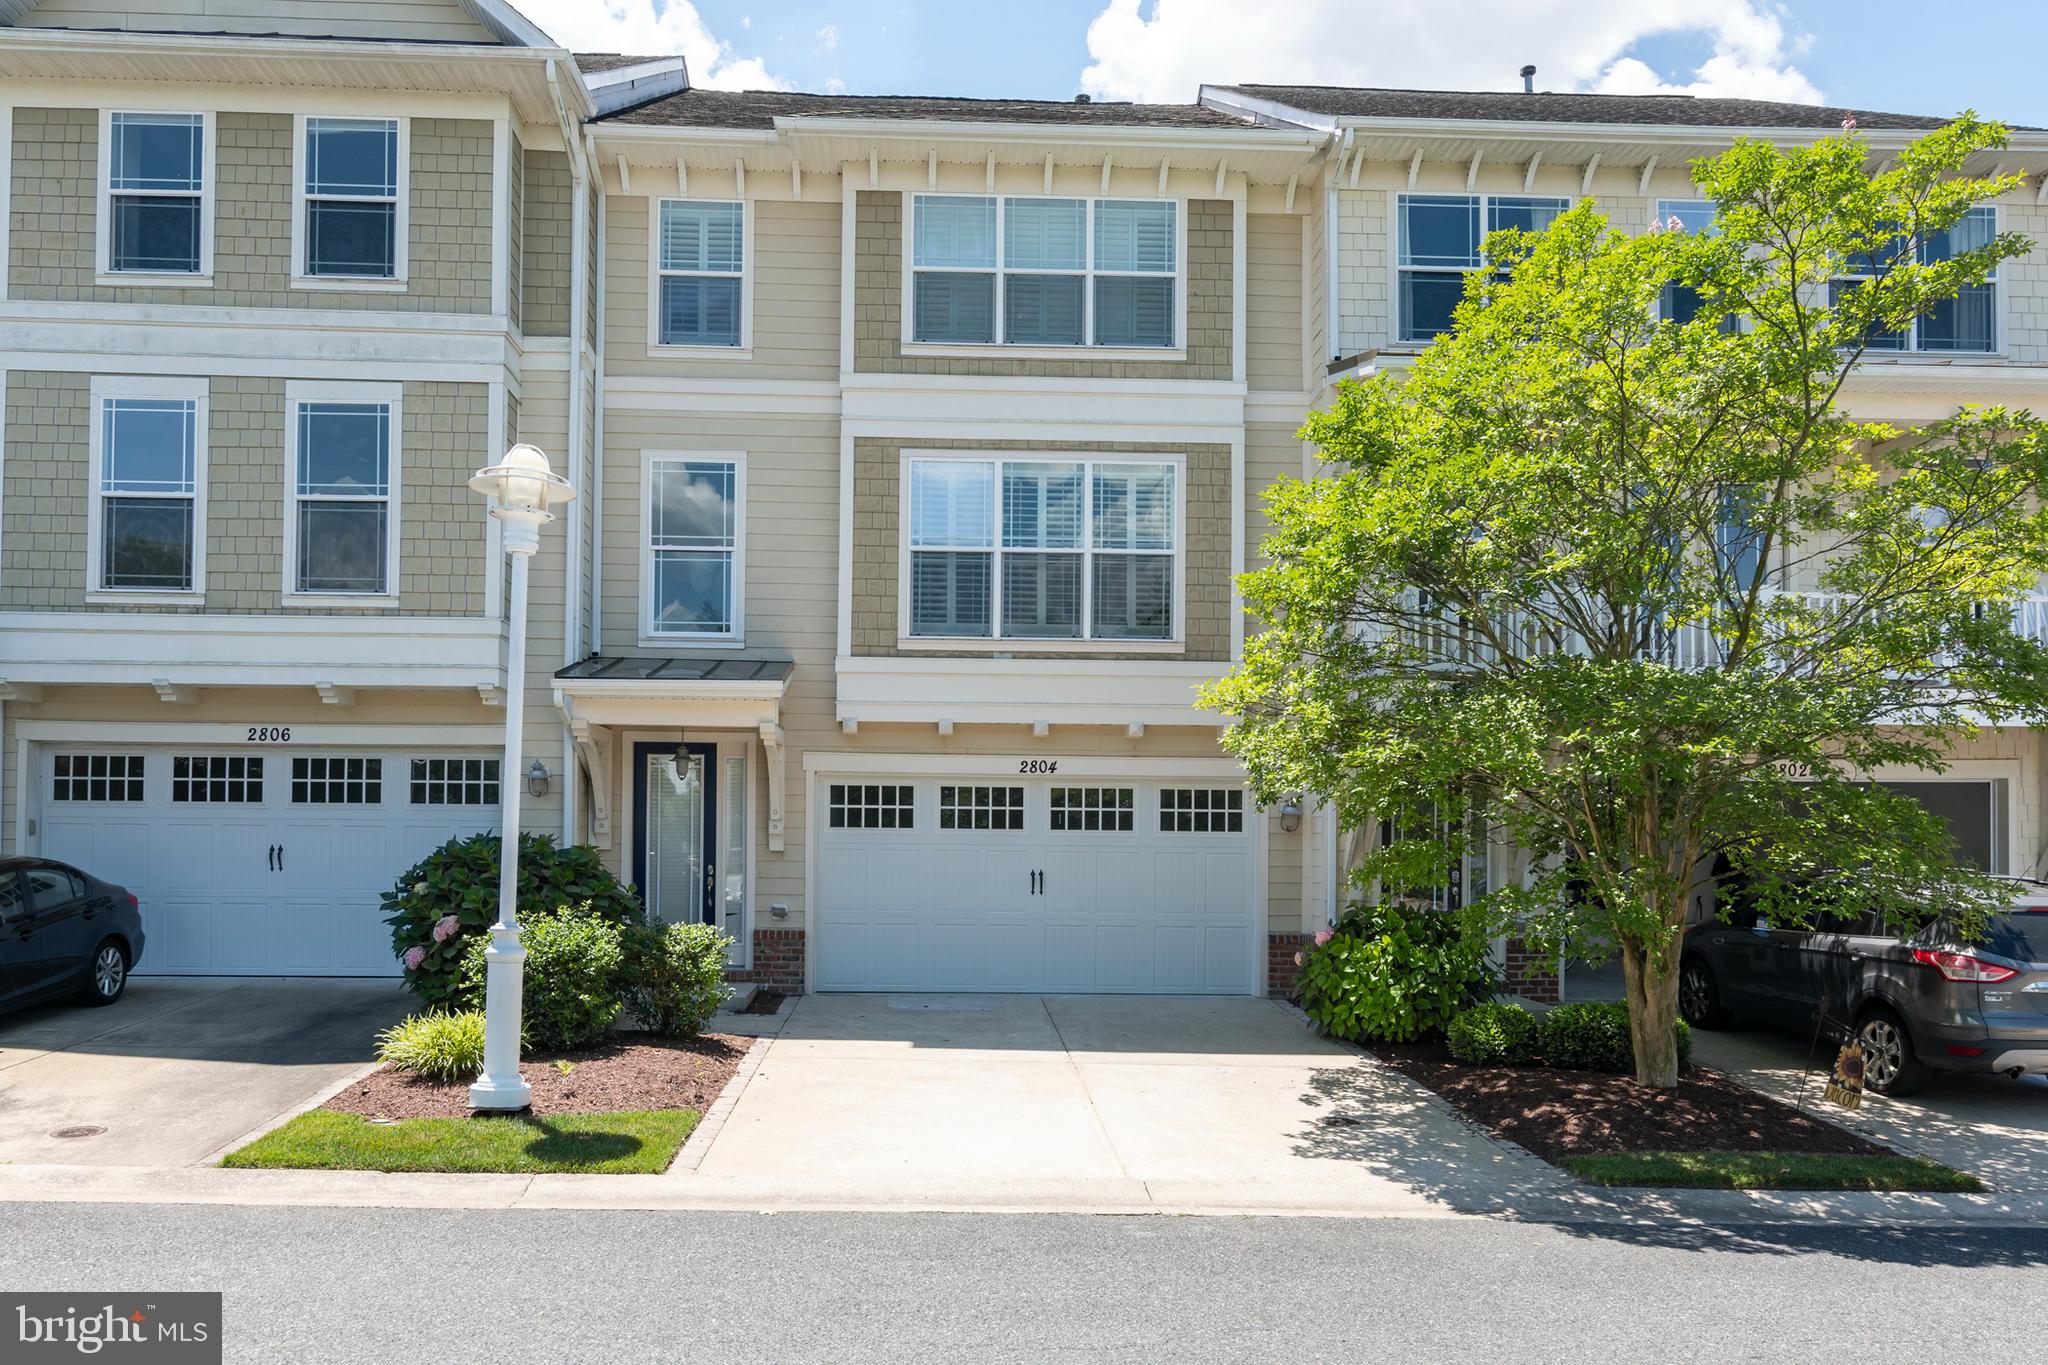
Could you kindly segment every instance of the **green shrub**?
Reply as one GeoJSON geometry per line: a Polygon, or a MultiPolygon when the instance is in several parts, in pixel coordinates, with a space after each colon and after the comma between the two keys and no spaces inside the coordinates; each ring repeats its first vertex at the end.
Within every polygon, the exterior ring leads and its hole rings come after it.
{"type": "Polygon", "coordinates": [[[624,1004],[650,1032],[671,1037],[695,1036],[730,995],[724,978],[731,939],[709,924],[632,925],[624,932],[624,957],[620,985],[624,1004]]]}
{"type": "Polygon", "coordinates": [[[1446,1028],[1446,1042],[1453,1058],[1469,1065],[1529,1065],[1535,1060],[1538,1026],[1535,1016],[1522,1005],[1511,1003],[1489,1003],[1475,1006],[1459,1014],[1446,1028]]]}
{"type": "MultiPolygon", "coordinates": [[[[573,906],[556,913],[542,913],[523,923],[522,945],[525,951],[523,1014],[525,1049],[570,1050],[591,1046],[600,1040],[622,1010],[619,982],[624,959],[622,927],[582,906],[573,906]]],[[[460,970],[461,997],[466,1008],[482,1009],[485,996],[487,935],[473,939],[460,970]]]]}
{"type": "MultiPolygon", "coordinates": [[[[402,875],[382,899],[395,955],[404,963],[406,984],[430,1006],[453,1007],[461,996],[460,974],[468,953],[498,917],[500,837],[493,832],[452,839],[402,875]]],[[[620,924],[636,922],[642,917],[639,899],[604,867],[596,850],[582,845],[559,849],[549,835],[523,834],[520,838],[518,908],[522,920],[569,905],[587,905],[596,916],[620,924]]]]}
{"type": "MultiPolygon", "coordinates": [[[[1540,1020],[1540,1049],[1544,1063],[1552,1067],[1630,1075],[1636,1070],[1626,1005],[1620,1002],[1563,1004],[1545,1013],[1540,1020]]],[[[1691,1031],[1682,1019],[1677,1021],[1677,1051],[1681,1066],[1690,1061],[1691,1031]]]]}
{"type": "Polygon", "coordinates": [[[1332,1036],[1352,1040],[1405,1041],[1442,1030],[1463,1008],[1486,1001],[1492,989],[1485,963],[1486,939],[1456,916],[1388,905],[1352,908],[1325,942],[1306,951],[1301,977],[1303,1009],[1332,1036]]]}
{"type": "Polygon", "coordinates": [[[485,1016],[480,1012],[451,1013],[435,1010],[408,1018],[379,1034],[377,1058],[397,1071],[434,1081],[445,1082],[473,1078],[481,1073],[484,1058],[485,1016]]]}

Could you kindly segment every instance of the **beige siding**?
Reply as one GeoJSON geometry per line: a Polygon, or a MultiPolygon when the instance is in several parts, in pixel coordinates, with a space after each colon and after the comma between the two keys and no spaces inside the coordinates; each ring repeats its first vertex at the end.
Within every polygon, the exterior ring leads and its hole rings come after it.
{"type": "Polygon", "coordinates": [[[655,305],[650,233],[658,199],[612,195],[607,201],[606,320],[607,374],[622,376],[749,377],[821,381],[837,380],[839,369],[839,289],[840,205],[752,199],[747,204],[753,258],[747,266],[752,295],[749,360],[706,349],[672,346],[650,356],[650,309],[655,305]]]}
{"type": "Polygon", "coordinates": [[[1291,215],[1254,215],[1247,218],[1246,308],[1247,377],[1249,389],[1293,393],[1302,390],[1302,219],[1291,215]]]}
{"type": "MultiPolygon", "coordinates": [[[[485,528],[465,483],[488,452],[488,390],[482,385],[407,383],[403,393],[398,601],[359,608],[304,607],[285,602],[286,381],[274,378],[213,378],[208,401],[205,611],[244,614],[316,614],[471,615],[483,611],[488,551],[485,528]]],[[[18,371],[8,374],[5,484],[0,498],[5,520],[0,542],[0,610],[86,610],[90,379],[86,375],[18,371]]]]}
{"type": "Polygon", "coordinates": [[[187,0],[43,0],[20,22],[23,26],[198,33],[276,34],[421,42],[496,44],[498,40],[454,0],[350,0],[346,5],[325,0],[187,0]]]}
{"type": "Polygon", "coordinates": [[[96,110],[19,108],[15,112],[9,275],[10,295],[19,299],[237,307],[490,313],[492,125],[484,120],[413,119],[411,127],[407,290],[372,290],[291,290],[290,286],[292,218],[297,202],[292,181],[294,119],[289,113],[222,113],[216,119],[215,275],[212,288],[102,286],[95,283],[99,114],[96,110]]]}
{"type": "Polygon", "coordinates": [[[856,312],[854,336],[854,369],[866,373],[1150,379],[1227,380],[1233,378],[1233,207],[1226,201],[1188,201],[1186,284],[1187,293],[1186,359],[1161,361],[1006,358],[999,347],[990,347],[987,358],[903,354],[902,281],[903,223],[907,195],[893,191],[861,191],[856,202],[856,312]]]}
{"type": "Polygon", "coordinates": [[[521,262],[517,279],[521,282],[522,310],[518,321],[527,336],[565,337],[570,333],[573,259],[573,179],[567,154],[527,150],[523,159],[522,212],[518,215],[520,248],[512,259],[521,262]]]}
{"type": "MultiPolygon", "coordinates": [[[[1218,661],[1230,658],[1230,446],[1209,444],[1167,446],[1148,443],[947,441],[941,443],[945,449],[1002,452],[1055,452],[1079,455],[1105,454],[1184,453],[1187,459],[1186,530],[1183,577],[1186,660],[1218,661]]],[[[917,443],[861,437],[855,441],[855,491],[853,565],[853,653],[880,657],[898,654],[901,455],[917,443]]],[[[917,657],[933,657],[933,651],[918,650],[917,657]]],[[[994,642],[983,655],[1001,647],[994,642]]]]}

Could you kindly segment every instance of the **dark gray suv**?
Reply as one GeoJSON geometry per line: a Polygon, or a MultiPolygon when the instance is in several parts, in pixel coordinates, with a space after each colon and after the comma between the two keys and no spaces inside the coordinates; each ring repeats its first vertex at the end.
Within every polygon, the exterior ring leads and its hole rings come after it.
{"type": "Polygon", "coordinates": [[[1828,922],[1815,929],[1777,930],[1751,912],[1694,927],[1686,936],[1680,970],[1680,1009],[1688,1023],[1699,1028],[1723,1027],[1738,1015],[1810,1030],[1819,1012],[1824,1032],[1837,1040],[1853,1033],[1867,1054],[1867,1088],[1885,1095],[1913,1094],[1937,1071],[1992,1073],[2014,1077],[2048,1071],[2048,883],[2015,879],[2012,908],[1991,917],[1984,941],[1967,945],[1937,922],[1905,938],[1873,919],[1828,922]]]}

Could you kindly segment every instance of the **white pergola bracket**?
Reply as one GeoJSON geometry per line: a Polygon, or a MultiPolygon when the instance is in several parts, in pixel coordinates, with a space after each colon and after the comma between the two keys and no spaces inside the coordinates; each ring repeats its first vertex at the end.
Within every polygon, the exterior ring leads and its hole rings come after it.
{"type": "Polygon", "coordinates": [[[478,684],[477,689],[481,704],[490,707],[502,706],[504,702],[504,690],[501,686],[494,684],[478,684]]]}
{"type": "Polygon", "coordinates": [[[1048,736],[1050,731],[1050,725],[1048,721],[1041,720],[1033,723],[1032,730],[1034,738],[1044,738],[1048,736]]]}
{"type": "Polygon", "coordinates": [[[572,702],[558,689],[554,700],[568,725],[578,758],[589,778],[590,795],[589,814],[592,844],[602,850],[612,847],[612,794],[611,731],[595,726],[577,714],[572,702]]]}
{"type": "Polygon", "coordinates": [[[1648,159],[1643,168],[1639,180],[1638,197],[1647,197],[1650,183],[1659,162],[1659,157],[1654,155],[1648,159]]]}
{"type": "MultiPolygon", "coordinates": [[[[1408,173],[1407,187],[1411,192],[1416,188],[1418,180],[1420,167],[1423,160],[1423,151],[1417,147],[1412,156],[1408,173]]],[[[1353,176],[1353,182],[1355,186],[1355,170],[1353,176]]]]}
{"type": "Polygon", "coordinates": [[[622,153],[616,157],[616,165],[620,180],[622,194],[628,194],[632,193],[630,170],[626,156],[622,153]]]}
{"type": "Polygon", "coordinates": [[[43,699],[44,691],[43,686],[39,684],[11,683],[0,679],[0,702],[13,702],[31,704],[39,702],[43,699]]]}
{"type": "Polygon", "coordinates": [[[175,684],[166,678],[152,679],[150,685],[161,701],[169,704],[182,705],[193,705],[197,699],[196,688],[175,684]]]}
{"type": "Polygon", "coordinates": [[[353,706],[357,698],[353,688],[339,686],[331,682],[316,682],[314,686],[323,704],[341,707],[353,706]]]}
{"type": "Polygon", "coordinates": [[[1475,151],[1469,165],[1466,183],[1466,189],[1468,193],[1473,192],[1476,188],[1476,181],[1483,157],[1483,152],[1475,151]]]}
{"type": "Polygon", "coordinates": [[[1542,153],[1538,151],[1532,155],[1527,165],[1524,180],[1524,195],[1532,193],[1536,175],[1542,159],[1542,153]]]}

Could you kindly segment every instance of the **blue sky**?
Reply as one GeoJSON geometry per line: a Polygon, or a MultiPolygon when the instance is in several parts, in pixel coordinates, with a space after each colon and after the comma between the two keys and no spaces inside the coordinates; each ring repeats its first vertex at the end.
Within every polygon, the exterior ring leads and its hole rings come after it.
{"type": "MultiPolygon", "coordinates": [[[[1590,10],[1673,9],[1699,18],[1691,31],[1641,34],[1616,51],[1593,50],[1585,59],[1604,66],[1616,56],[1635,58],[1669,86],[1685,87],[1714,52],[1747,43],[1742,28],[1757,16],[1780,23],[1785,41],[1757,63],[1800,75],[1831,103],[1939,115],[1971,105],[2018,123],[2048,126],[2048,85],[2039,72],[2048,43],[2048,3],[2032,0],[1958,10],[1950,23],[1922,0],[1642,0],[1608,5],[1599,0],[1437,0],[1410,13],[1406,22],[1460,33],[1455,52],[1422,53],[1384,36],[1404,22],[1395,12],[1421,0],[1352,2],[1326,38],[1309,33],[1301,42],[1319,47],[1309,73],[1261,69],[1261,32],[1222,38],[1218,50],[1236,56],[1226,70],[1195,58],[1151,76],[1158,90],[1099,88],[1101,94],[1152,95],[1178,87],[1196,69],[1219,81],[1271,78],[1444,87],[1479,83],[1481,74],[1499,67],[1495,88],[1513,88],[1519,50],[1552,44],[1557,26],[1569,28],[1590,10]],[[1526,39],[1514,33],[1525,19],[1532,27],[1526,39]]],[[[1082,73],[1105,56],[1091,51],[1089,27],[1110,0],[1038,0],[1022,5],[975,4],[952,0],[867,0],[858,6],[791,0],[694,0],[702,25],[735,59],[755,57],[776,82],[798,89],[1060,98],[1088,87],[1082,73]]],[[[1123,55],[1124,68],[1101,79],[1129,86],[1165,59],[1156,52],[1123,55]]],[[[1548,88],[1591,88],[1596,81],[1565,79],[1573,55],[1555,57],[1543,80],[1548,88]]],[[[1178,34],[1163,23],[1125,46],[1166,47],[1178,34]]],[[[1262,64],[1281,67],[1302,59],[1278,48],[1262,64]]],[[[1254,23],[1267,6],[1237,1],[1237,10],[1254,23]]],[[[1156,18],[1155,0],[1143,0],[1140,19],[1156,18]]],[[[1201,0],[1177,0],[1193,11],[1201,0]]]]}

